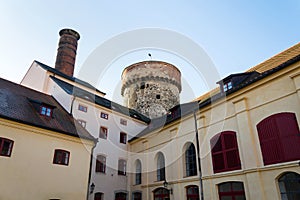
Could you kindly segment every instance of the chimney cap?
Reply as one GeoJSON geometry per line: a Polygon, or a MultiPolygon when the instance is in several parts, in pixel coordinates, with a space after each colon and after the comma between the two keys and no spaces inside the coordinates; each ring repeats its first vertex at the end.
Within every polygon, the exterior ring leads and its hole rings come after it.
{"type": "Polygon", "coordinates": [[[59,31],[59,35],[61,36],[65,34],[71,35],[74,36],[78,41],[80,38],[80,37],[79,33],[74,30],[68,28],[64,28],[66,29],[63,29],[59,31]]]}

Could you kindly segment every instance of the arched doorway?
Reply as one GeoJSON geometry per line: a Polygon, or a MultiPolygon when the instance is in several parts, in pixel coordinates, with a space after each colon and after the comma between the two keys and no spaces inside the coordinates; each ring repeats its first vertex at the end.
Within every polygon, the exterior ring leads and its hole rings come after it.
{"type": "Polygon", "coordinates": [[[169,200],[170,198],[170,193],[168,189],[162,188],[158,188],[153,191],[154,196],[154,200],[169,200]]]}

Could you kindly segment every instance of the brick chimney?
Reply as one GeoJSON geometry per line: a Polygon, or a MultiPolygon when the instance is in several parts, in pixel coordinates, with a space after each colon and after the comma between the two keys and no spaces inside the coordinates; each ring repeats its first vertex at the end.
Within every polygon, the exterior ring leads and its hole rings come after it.
{"type": "Polygon", "coordinates": [[[77,47],[77,41],[80,39],[80,35],[75,31],[71,29],[63,29],[59,32],[60,38],[57,53],[56,61],[55,65],[55,69],[71,77],[73,76],[75,63],[77,47]]]}

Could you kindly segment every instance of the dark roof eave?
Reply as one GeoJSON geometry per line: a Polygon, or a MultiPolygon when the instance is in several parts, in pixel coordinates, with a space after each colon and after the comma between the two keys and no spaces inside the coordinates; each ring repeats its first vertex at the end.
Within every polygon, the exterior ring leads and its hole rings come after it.
{"type": "Polygon", "coordinates": [[[36,60],[33,61],[35,62],[40,65],[40,66],[46,70],[63,77],[64,78],[65,78],[73,82],[76,82],[88,88],[96,91],[104,95],[106,95],[106,93],[99,90],[91,85],[87,82],[74,77],[69,76],[51,67],[40,62],[36,60]]]}
{"type": "MultiPolygon", "coordinates": [[[[289,66],[299,61],[300,61],[300,55],[298,55],[274,68],[262,73],[261,74],[246,82],[240,85],[235,87],[232,89],[225,92],[226,93],[221,92],[214,95],[210,98],[207,99],[202,102],[200,99],[200,101],[198,109],[200,109],[212,104],[212,103],[217,101],[223,98],[240,90],[241,89],[246,87],[264,78],[281,70],[288,66],[289,66]]],[[[186,113],[178,118],[175,118],[166,123],[159,127],[155,127],[154,129],[146,129],[141,132],[145,131],[142,136],[144,136],[152,131],[153,131],[177,120],[180,118],[192,113],[195,111],[191,111],[186,113]]],[[[128,141],[131,142],[141,137],[133,137],[133,138],[128,141]]]]}

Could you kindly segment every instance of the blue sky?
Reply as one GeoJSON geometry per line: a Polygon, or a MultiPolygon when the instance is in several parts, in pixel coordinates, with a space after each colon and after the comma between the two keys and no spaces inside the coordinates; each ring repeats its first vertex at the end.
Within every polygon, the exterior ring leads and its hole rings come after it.
{"type": "MultiPolygon", "coordinates": [[[[300,0],[287,0],[283,1],[275,0],[263,1],[259,0],[245,1],[236,0],[226,1],[215,0],[205,1],[201,0],[181,1],[158,0],[144,1],[129,0],[125,1],[50,1],[46,2],[31,0],[27,1],[0,1],[0,24],[1,30],[0,45],[1,77],[19,83],[34,59],[51,66],[54,65],[60,29],[67,27],[71,28],[79,32],[81,36],[77,53],[76,69],[75,73],[77,72],[91,53],[101,44],[114,36],[128,31],[150,27],[166,29],[175,31],[191,39],[204,49],[213,62],[220,76],[224,77],[232,73],[241,72],[259,63],[299,42],[300,30],[299,20],[300,16],[300,0]]],[[[184,71],[183,77],[187,80],[194,80],[189,84],[192,88],[195,97],[200,95],[205,91],[205,87],[198,87],[197,78],[192,77],[192,72],[184,71]]],[[[112,84],[119,81],[121,70],[129,64],[121,58],[114,67],[120,71],[114,73],[106,83],[111,80],[112,84]]],[[[108,94],[107,98],[113,98],[115,85],[99,83],[98,88],[108,94]]],[[[147,54],[145,52],[131,56],[131,62],[148,59],[147,54]]],[[[153,56],[155,60],[174,55],[168,55],[154,51],[153,56]]],[[[194,97],[188,96],[182,101],[185,101],[194,97]]]]}

